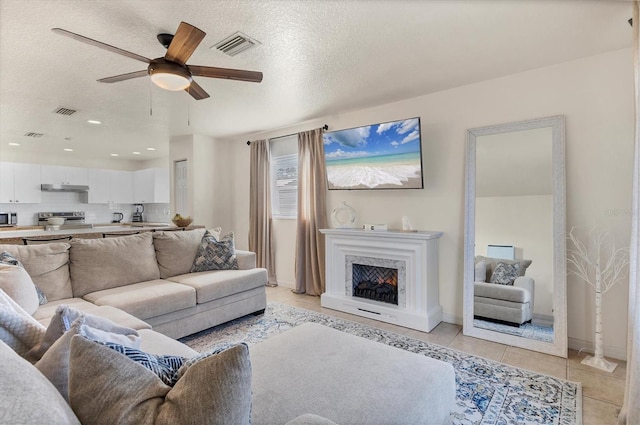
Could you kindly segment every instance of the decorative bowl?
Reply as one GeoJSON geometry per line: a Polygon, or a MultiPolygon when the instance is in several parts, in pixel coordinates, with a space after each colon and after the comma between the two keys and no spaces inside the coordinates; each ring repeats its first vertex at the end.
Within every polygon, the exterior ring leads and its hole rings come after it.
{"type": "Polygon", "coordinates": [[[185,227],[189,226],[192,222],[194,220],[190,217],[183,217],[181,218],[173,218],[172,221],[177,227],[185,227]]]}
{"type": "Polygon", "coordinates": [[[65,221],[65,218],[57,217],[51,217],[46,219],[49,225],[58,226],[62,225],[65,221]]]}

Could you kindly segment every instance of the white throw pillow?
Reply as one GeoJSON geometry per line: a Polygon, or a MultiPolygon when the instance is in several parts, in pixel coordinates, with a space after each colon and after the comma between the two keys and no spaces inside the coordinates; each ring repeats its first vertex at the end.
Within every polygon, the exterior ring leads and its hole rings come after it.
{"type": "Polygon", "coordinates": [[[35,313],[39,306],[39,298],[34,284],[30,276],[23,267],[15,265],[9,265],[0,263],[0,288],[29,314],[31,315],[35,313]]]}

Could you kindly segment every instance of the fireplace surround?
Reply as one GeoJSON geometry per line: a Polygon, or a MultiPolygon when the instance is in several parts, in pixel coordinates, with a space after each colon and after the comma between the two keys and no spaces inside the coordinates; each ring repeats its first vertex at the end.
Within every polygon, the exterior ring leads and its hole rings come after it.
{"type": "Polygon", "coordinates": [[[325,236],[326,276],[326,288],[321,297],[321,306],[426,332],[431,331],[442,319],[442,309],[439,303],[438,270],[438,239],[442,236],[441,232],[366,231],[359,229],[320,229],[325,236]],[[372,268],[364,279],[365,285],[360,282],[362,269],[372,268]],[[369,296],[361,296],[358,286],[362,288],[369,296]],[[380,295],[379,299],[373,299],[376,295],[380,295]]]}

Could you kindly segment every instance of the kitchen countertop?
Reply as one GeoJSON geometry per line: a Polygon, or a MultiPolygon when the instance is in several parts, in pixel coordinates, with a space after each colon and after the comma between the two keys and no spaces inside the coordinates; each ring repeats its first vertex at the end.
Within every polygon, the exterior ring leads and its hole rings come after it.
{"type": "MultiPolygon", "coordinates": [[[[0,232],[0,240],[9,239],[14,239],[26,237],[49,237],[71,235],[80,235],[109,233],[135,231],[136,230],[146,230],[144,231],[160,230],[177,227],[172,224],[166,223],[143,223],[116,223],[94,224],[92,228],[88,228],[52,230],[46,230],[41,226],[26,226],[25,230],[19,227],[11,230],[4,230],[0,232]]],[[[192,228],[195,226],[188,226],[192,228]]]]}

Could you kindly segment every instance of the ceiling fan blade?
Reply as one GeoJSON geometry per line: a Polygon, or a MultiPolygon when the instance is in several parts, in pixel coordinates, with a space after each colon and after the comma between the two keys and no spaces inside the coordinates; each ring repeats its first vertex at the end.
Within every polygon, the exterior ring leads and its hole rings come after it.
{"type": "Polygon", "coordinates": [[[210,96],[203,88],[194,81],[192,80],[190,84],[190,86],[185,89],[195,100],[199,100],[207,98],[211,97],[210,96]]]}
{"type": "Polygon", "coordinates": [[[178,29],[175,34],[164,57],[167,60],[184,65],[193,53],[207,33],[185,22],[181,22],[178,29]]]}
{"type": "Polygon", "coordinates": [[[213,67],[190,65],[188,67],[193,76],[199,76],[213,78],[229,79],[234,80],[258,83],[262,81],[263,76],[262,72],[213,67]]]}
{"type": "Polygon", "coordinates": [[[98,82],[109,83],[113,83],[140,77],[148,76],[148,70],[142,70],[140,71],[133,72],[105,78],[97,80],[98,82]]]}
{"type": "Polygon", "coordinates": [[[127,57],[147,63],[150,63],[151,59],[145,57],[107,44],[69,31],[59,28],[52,28],[52,31],[61,35],[69,37],[84,43],[92,45],[127,57]]]}

